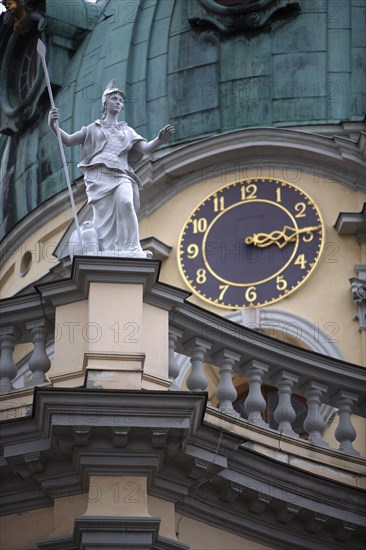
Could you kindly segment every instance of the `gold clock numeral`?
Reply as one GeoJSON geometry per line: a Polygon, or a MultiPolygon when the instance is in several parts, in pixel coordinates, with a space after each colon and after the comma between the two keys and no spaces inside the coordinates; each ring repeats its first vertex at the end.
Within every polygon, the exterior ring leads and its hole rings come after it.
{"type": "Polygon", "coordinates": [[[281,188],[278,187],[276,190],[276,202],[280,203],[282,202],[281,197],[281,188]]]}
{"type": "Polygon", "coordinates": [[[196,275],[196,280],[197,284],[204,284],[206,281],[206,270],[202,268],[201,268],[197,270],[196,275]]]}
{"type": "Polygon", "coordinates": [[[241,188],[241,200],[245,201],[246,200],[253,199],[257,198],[257,185],[253,184],[248,184],[247,186],[243,185],[241,188]]]}
{"type": "Polygon", "coordinates": [[[314,234],[310,231],[308,232],[306,232],[303,236],[303,241],[307,243],[308,242],[312,241],[314,237],[314,234]]]}
{"type": "Polygon", "coordinates": [[[281,291],[286,289],[288,285],[286,280],[282,277],[284,276],[278,276],[276,280],[276,288],[281,291]]]}
{"type": "Polygon", "coordinates": [[[219,290],[222,292],[220,292],[218,300],[220,301],[223,300],[224,295],[227,290],[229,287],[229,285],[219,285],[219,290]]]}
{"type": "Polygon", "coordinates": [[[199,248],[198,245],[194,244],[190,244],[187,248],[187,255],[189,259],[193,259],[197,256],[199,252],[199,248]]]}
{"type": "Polygon", "coordinates": [[[306,259],[305,261],[305,256],[304,254],[300,254],[296,259],[294,262],[294,265],[300,265],[301,269],[305,269],[307,261],[306,259]]]}
{"type": "Polygon", "coordinates": [[[193,233],[201,233],[206,231],[207,227],[207,219],[205,218],[198,218],[200,219],[196,219],[192,220],[193,226],[193,233]]]}
{"type": "Polygon", "coordinates": [[[306,204],[302,202],[300,202],[295,205],[295,209],[297,213],[296,215],[295,213],[295,218],[300,218],[305,217],[306,204]]]}
{"type": "Polygon", "coordinates": [[[249,303],[254,302],[257,298],[256,287],[254,286],[249,286],[245,293],[245,298],[249,303]]]}
{"type": "Polygon", "coordinates": [[[224,196],[219,196],[221,197],[215,196],[213,201],[214,205],[214,212],[216,212],[223,211],[225,208],[225,201],[224,196]]]}

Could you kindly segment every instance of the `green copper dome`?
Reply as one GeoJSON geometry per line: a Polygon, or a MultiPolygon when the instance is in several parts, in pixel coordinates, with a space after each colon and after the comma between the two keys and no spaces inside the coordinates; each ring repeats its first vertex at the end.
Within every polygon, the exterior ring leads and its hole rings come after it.
{"type": "MultiPolygon", "coordinates": [[[[70,133],[100,117],[102,92],[109,81],[115,78],[127,97],[124,117],[137,132],[151,139],[163,124],[170,122],[177,128],[173,145],[179,145],[205,137],[248,127],[297,127],[321,126],[328,135],[332,135],[332,126],[341,122],[363,122],[365,113],[365,20],[366,4],[363,0],[337,1],[283,0],[279,2],[268,0],[257,4],[257,12],[244,0],[235,3],[224,0],[140,0],[128,1],[102,0],[94,4],[79,0],[67,3],[45,0],[43,13],[42,36],[47,46],[47,55],[56,103],[60,110],[60,126],[70,133]]],[[[0,222],[3,236],[19,219],[65,187],[56,143],[46,123],[50,103],[41,81],[38,95],[33,91],[29,105],[15,113],[1,110],[2,141],[3,163],[1,189],[5,206],[0,222]],[[14,212],[8,214],[10,201],[14,212]]],[[[14,49],[7,51],[2,68],[7,86],[14,86],[14,49]]],[[[80,152],[75,148],[66,152],[72,179],[81,176],[76,168],[80,152]]],[[[2,14],[0,31],[3,45],[17,40],[2,14]]],[[[35,23],[30,31],[18,39],[31,41],[37,30],[35,23]]]]}

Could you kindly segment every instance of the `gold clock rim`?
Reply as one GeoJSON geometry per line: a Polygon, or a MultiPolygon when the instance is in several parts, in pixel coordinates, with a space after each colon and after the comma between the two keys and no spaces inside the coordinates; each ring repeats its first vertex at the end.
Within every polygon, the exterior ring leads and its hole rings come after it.
{"type": "Polygon", "coordinates": [[[207,195],[196,205],[187,218],[180,232],[178,242],[177,252],[178,268],[182,279],[195,296],[204,301],[214,306],[232,311],[243,309],[252,309],[262,307],[266,307],[275,303],[287,297],[292,294],[304,284],[313,273],[319,264],[324,250],[326,232],[323,217],[317,204],[308,193],[295,184],[279,178],[273,178],[269,177],[259,178],[251,178],[239,179],[218,188],[207,195]],[[183,235],[186,229],[187,224],[197,210],[211,197],[218,194],[221,191],[241,183],[246,184],[257,181],[265,181],[277,183],[295,188],[297,191],[308,199],[314,207],[318,215],[322,229],[321,234],[321,241],[317,255],[313,265],[302,280],[293,288],[289,291],[283,293],[275,299],[254,305],[227,305],[221,304],[204,296],[192,286],[185,274],[181,262],[181,244],[183,235]]]}

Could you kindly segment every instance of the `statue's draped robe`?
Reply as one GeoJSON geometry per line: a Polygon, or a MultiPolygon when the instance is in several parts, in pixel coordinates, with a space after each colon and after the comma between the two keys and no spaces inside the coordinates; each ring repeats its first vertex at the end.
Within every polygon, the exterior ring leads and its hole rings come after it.
{"type": "Polygon", "coordinates": [[[132,252],[141,251],[138,230],[138,222],[136,213],[139,209],[139,191],[142,187],[141,182],[134,172],[133,168],[143,155],[135,150],[134,145],[140,141],[147,141],[124,122],[120,122],[116,125],[109,125],[103,121],[98,120],[82,129],[85,134],[85,139],[81,146],[79,167],[83,173],[89,203],[92,207],[94,216],[92,222],[97,231],[100,251],[132,252]]]}

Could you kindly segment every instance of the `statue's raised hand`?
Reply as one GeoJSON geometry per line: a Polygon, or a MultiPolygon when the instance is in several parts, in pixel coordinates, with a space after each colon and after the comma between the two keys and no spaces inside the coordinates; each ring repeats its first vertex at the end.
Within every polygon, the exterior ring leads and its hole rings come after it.
{"type": "Polygon", "coordinates": [[[161,129],[158,134],[158,137],[159,141],[164,142],[165,142],[171,138],[175,131],[175,128],[171,125],[167,125],[161,129]]]}

